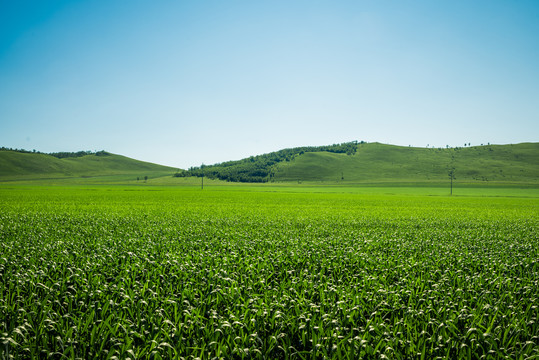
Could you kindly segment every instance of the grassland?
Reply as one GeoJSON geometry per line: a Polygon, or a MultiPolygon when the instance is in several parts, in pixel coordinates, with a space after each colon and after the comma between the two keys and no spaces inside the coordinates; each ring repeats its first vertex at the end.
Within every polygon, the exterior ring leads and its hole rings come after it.
{"type": "Polygon", "coordinates": [[[122,182],[138,179],[143,181],[145,177],[152,178],[166,176],[172,176],[176,169],[169,167],[141,161],[114,154],[108,154],[104,156],[88,155],[77,157],[64,158],[60,159],[50,155],[39,153],[25,153],[2,150],[0,154],[0,182],[48,182],[55,181],[87,183],[98,182],[122,182]]]}
{"type": "Polygon", "coordinates": [[[483,183],[494,182],[539,184],[539,143],[526,143],[511,145],[491,145],[445,149],[406,147],[375,143],[359,144],[357,152],[353,155],[320,152],[306,153],[297,157],[291,161],[278,164],[275,169],[274,181],[283,182],[298,181],[303,182],[307,181],[353,183],[378,182],[409,182],[420,183],[437,182],[448,179],[448,172],[453,168],[456,179],[462,183],[483,183]]]}
{"type": "Polygon", "coordinates": [[[216,179],[240,181],[269,182],[274,185],[298,184],[351,186],[434,187],[446,186],[449,171],[453,170],[456,186],[505,187],[539,187],[539,143],[525,143],[510,145],[491,145],[442,149],[406,147],[374,143],[347,144],[346,150],[351,146],[357,150],[340,153],[316,150],[325,148],[296,148],[206,167],[187,171],[139,161],[111,153],[106,156],[87,155],[80,157],[59,159],[49,155],[37,153],[23,153],[11,151],[0,151],[0,182],[64,184],[134,184],[143,182],[146,177],[155,184],[170,185],[190,185],[201,182],[195,177],[204,174],[206,182],[216,185],[227,183],[216,179]],[[171,180],[173,173],[182,177],[171,180]]]}
{"type": "Polygon", "coordinates": [[[0,185],[0,357],[22,359],[50,358],[143,359],[175,358],[336,359],[380,358],[401,359],[530,359],[539,357],[539,242],[537,189],[497,189],[495,196],[478,188],[468,188],[466,196],[424,195],[421,189],[396,190],[337,187],[289,186],[211,186],[204,190],[188,186],[154,186],[150,181],[144,186],[56,186],[0,185]]]}

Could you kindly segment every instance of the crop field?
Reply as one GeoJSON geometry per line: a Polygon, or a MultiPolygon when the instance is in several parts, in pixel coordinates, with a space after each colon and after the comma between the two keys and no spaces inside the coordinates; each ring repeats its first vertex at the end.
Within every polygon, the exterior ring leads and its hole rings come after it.
{"type": "Polygon", "coordinates": [[[270,188],[215,187],[202,190],[188,187],[98,186],[40,186],[4,185],[0,187],[0,359],[385,359],[539,359],[539,199],[535,196],[426,196],[418,194],[390,194],[282,190],[270,188]]]}

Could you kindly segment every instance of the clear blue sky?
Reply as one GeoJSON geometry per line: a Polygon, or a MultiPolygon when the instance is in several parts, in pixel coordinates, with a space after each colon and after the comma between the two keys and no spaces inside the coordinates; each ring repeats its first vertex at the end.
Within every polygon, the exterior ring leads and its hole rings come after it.
{"type": "Polygon", "coordinates": [[[0,146],[50,151],[105,150],[142,160],[183,168],[236,159],[295,146],[322,145],[355,140],[417,146],[452,146],[539,141],[539,0],[369,1],[144,1],[132,0],[60,1],[0,0],[0,146]]]}

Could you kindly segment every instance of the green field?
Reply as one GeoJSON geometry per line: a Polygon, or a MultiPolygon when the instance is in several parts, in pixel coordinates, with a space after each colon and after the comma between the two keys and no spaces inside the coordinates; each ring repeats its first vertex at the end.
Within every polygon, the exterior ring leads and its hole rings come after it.
{"type": "Polygon", "coordinates": [[[490,145],[452,148],[429,148],[407,147],[375,143],[347,143],[342,153],[323,151],[343,147],[339,145],[285,149],[276,152],[208,166],[187,171],[140,161],[123,156],[103,152],[107,156],[88,155],[76,157],[58,158],[45,154],[0,150],[0,183],[73,184],[136,184],[147,183],[150,179],[154,185],[192,185],[201,181],[198,177],[204,175],[206,183],[217,185],[225,183],[254,182],[277,185],[304,184],[317,186],[324,185],[350,186],[435,187],[446,186],[449,179],[449,172],[453,171],[455,184],[464,187],[539,187],[539,143],[526,143],[503,145],[490,145]],[[181,176],[172,179],[173,175],[181,176]]]}
{"type": "Polygon", "coordinates": [[[156,186],[149,180],[146,185],[42,186],[0,184],[0,358],[41,359],[153,359],[166,358],[343,359],[374,358],[405,359],[530,359],[539,357],[539,195],[536,188],[467,188],[458,196],[447,196],[447,188],[396,187],[236,186],[156,186]]]}
{"type": "Polygon", "coordinates": [[[491,145],[442,149],[430,148],[407,147],[375,143],[359,144],[357,152],[351,155],[323,152],[306,153],[289,162],[282,162],[275,167],[274,181],[310,181],[352,183],[375,182],[415,182],[426,183],[448,179],[448,172],[452,169],[457,180],[464,183],[472,183],[487,184],[491,182],[524,183],[539,184],[539,143],[525,143],[510,145],[491,145]]]}
{"type": "Polygon", "coordinates": [[[46,182],[81,183],[124,182],[139,179],[140,182],[144,181],[145,177],[152,178],[172,175],[177,169],[169,167],[141,161],[115,154],[105,153],[106,155],[97,156],[94,154],[77,157],[59,158],[46,154],[38,153],[23,153],[15,151],[0,150],[0,182],[30,182],[41,183],[46,182]]]}

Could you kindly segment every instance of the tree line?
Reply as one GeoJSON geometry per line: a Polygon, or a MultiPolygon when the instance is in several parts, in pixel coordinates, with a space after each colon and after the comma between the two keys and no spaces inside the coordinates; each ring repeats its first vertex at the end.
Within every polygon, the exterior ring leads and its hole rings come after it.
{"type": "Polygon", "coordinates": [[[175,177],[188,177],[192,176],[201,177],[207,177],[213,179],[217,179],[234,182],[253,182],[260,183],[270,181],[273,177],[273,166],[281,162],[293,160],[297,156],[309,152],[319,152],[323,151],[335,153],[344,153],[348,155],[353,155],[357,150],[358,141],[322,146],[310,146],[285,149],[279,151],[261,155],[253,156],[241,160],[224,162],[212,165],[202,165],[199,167],[192,167],[185,171],[174,174],[175,177]]]}
{"type": "Polygon", "coordinates": [[[58,158],[73,158],[80,157],[88,155],[103,156],[107,156],[112,154],[101,149],[101,151],[94,151],[96,152],[89,151],[67,152],[59,152],[51,153],[47,154],[58,158]]]}
{"type": "Polygon", "coordinates": [[[61,152],[45,153],[38,151],[34,150],[30,151],[29,150],[3,147],[0,147],[0,151],[12,151],[22,153],[29,153],[49,155],[60,159],[65,158],[73,158],[80,157],[88,155],[103,156],[111,155],[112,154],[103,150],[99,151],[89,151],[67,152],[61,152]]]}

